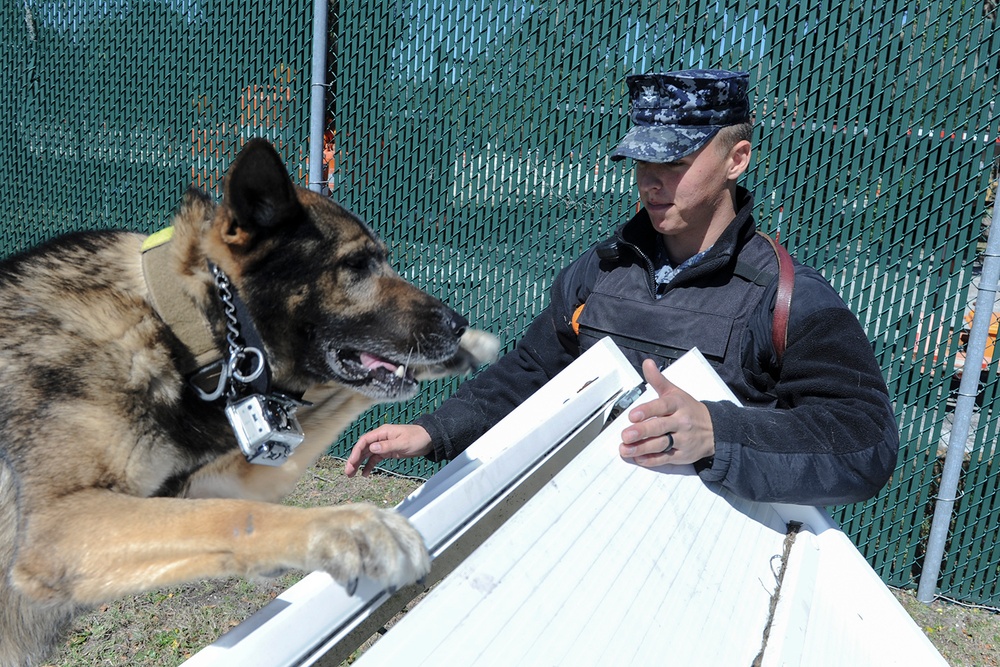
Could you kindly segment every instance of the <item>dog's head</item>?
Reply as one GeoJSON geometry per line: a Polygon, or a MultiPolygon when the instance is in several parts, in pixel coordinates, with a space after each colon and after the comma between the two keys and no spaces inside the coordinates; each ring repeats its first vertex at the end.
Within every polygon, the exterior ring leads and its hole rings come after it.
{"type": "Polygon", "coordinates": [[[468,325],[465,318],[401,278],[387,262],[387,248],[361,220],[326,197],[293,185],[277,152],[264,140],[252,140],[243,148],[227,174],[222,202],[200,229],[202,254],[220,267],[237,287],[264,341],[277,385],[301,392],[315,384],[336,382],[380,401],[408,398],[417,391],[416,369],[449,363],[459,356],[459,342],[468,325]]]}

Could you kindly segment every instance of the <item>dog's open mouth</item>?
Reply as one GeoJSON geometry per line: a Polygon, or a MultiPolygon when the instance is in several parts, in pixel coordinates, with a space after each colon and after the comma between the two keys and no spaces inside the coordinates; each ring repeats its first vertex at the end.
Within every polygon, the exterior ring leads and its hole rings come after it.
{"type": "Polygon", "coordinates": [[[411,370],[405,364],[394,362],[373,353],[355,350],[343,349],[336,351],[334,368],[345,382],[355,386],[366,393],[380,398],[402,396],[416,392],[418,383],[411,370]]]}

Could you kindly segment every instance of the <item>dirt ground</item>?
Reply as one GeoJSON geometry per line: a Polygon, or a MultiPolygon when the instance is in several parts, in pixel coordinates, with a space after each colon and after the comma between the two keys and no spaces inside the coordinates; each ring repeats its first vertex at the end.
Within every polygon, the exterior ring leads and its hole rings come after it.
{"type": "Polygon", "coordinates": [[[916,600],[914,591],[909,590],[903,591],[895,590],[893,594],[952,667],[1000,667],[1000,612],[982,607],[967,606],[943,600],[936,600],[927,605],[916,600]]]}
{"type": "MultiPolygon", "coordinates": [[[[86,667],[118,665],[133,667],[174,667],[246,619],[304,576],[303,572],[291,572],[272,580],[247,580],[239,578],[203,582],[151,592],[111,602],[76,620],[66,639],[46,667],[86,667]]],[[[297,506],[313,506],[355,502],[368,502],[385,507],[395,506],[420,485],[423,481],[387,475],[350,479],[342,474],[343,462],[326,456],[306,472],[294,492],[283,502],[297,506]]]]}
{"type": "MultiPolygon", "coordinates": [[[[132,667],[174,667],[261,608],[302,577],[304,573],[294,572],[274,580],[252,581],[233,579],[203,582],[149,593],[109,603],[78,619],[47,667],[86,667],[110,665],[128,665],[132,667]]],[[[952,667],[1000,667],[1000,612],[938,600],[928,605],[916,601],[913,591],[897,591],[895,596],[952,667]]],[[[348,479],[342,473],[342,461],[327,457],[319,461],[303,478],[294,494],[285,500],[288,504],[304,506],[362,501],[393,507],[420,485],[421,481],[385,475],[364,479],[348,479]]]]}

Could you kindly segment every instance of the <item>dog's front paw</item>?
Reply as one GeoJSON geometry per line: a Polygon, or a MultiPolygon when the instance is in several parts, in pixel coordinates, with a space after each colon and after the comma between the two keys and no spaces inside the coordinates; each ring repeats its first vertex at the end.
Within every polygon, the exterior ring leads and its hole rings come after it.
{"type": "Polygon", "coordinates": [[[368,504],[353,504],[324,509],[331,513],[317,526],[310,540],[311,569],[325,570],[352,595],[361,576],[366,576],[392,590],[412,583],[425,576],[430,571],[430,560],[422,537],[404,517],[392,510],[380,509],[368,504]]]}
{"type": "Polygon", "coordinates": [[[461,337],[458,350],[452,358],[440,363],[415,369],[415,376],[422,381],[452,375],[460,376],[470,373],[483,365],[492,363],[497,360],[500,348],[499,338],[488,332],[476,329],[467,329],[461,337]]]}

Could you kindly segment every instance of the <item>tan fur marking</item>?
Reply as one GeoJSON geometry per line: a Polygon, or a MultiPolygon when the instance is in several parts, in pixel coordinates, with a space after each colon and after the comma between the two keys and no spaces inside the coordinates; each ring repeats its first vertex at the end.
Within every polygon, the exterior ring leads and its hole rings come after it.
{"type": "Polygon", "coordinates": [[[67,498],[53,508],[74,518],[72,528],[62,521],[43,521],[36,530],[46,537],[44,545],[24,545],[12,573],[12,581],[26,595],[41,601],[56,601],[70,597],[82,604],[95,604],[117,596],[198,579],[233,575],[258,576],[281,569],[328,570],[345,579],[367,570],[389,573],[390,563],[380,563],[378,554],[394,554],[400,547],[408,552],[411,570],[392,574],[394,578],[412,579],[427,571],[427,561],[418,538],[393,534],[394,520],[383,515],[390,514],[368,506],[302,509],[248,501],[221,500],[143,499],[90,489],[67,498]],[[244,530],[251,520],[255,530],[244,530]]]}

